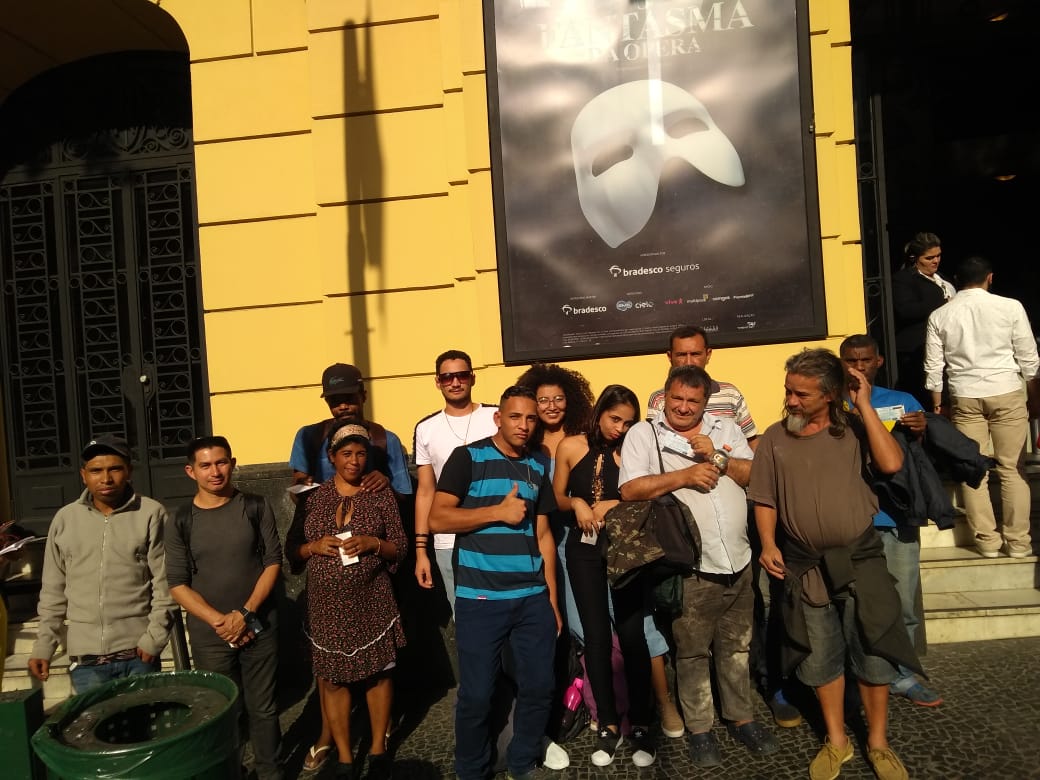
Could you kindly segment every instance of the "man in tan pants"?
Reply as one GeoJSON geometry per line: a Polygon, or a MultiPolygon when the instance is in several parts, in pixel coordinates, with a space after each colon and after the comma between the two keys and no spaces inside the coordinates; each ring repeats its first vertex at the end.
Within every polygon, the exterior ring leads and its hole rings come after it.
{"type": "Polygon", "coordinates": [[[993,277],[991,263],[978,256],[963,260],[956,275],[962,291],[930,315],[927,325],[925,351],[926,388],[932,393],[934,412],[942,412],[942,371],[946,366],[952,403],[952,420],[960,431],[977,442],[985,453],[990,439],[1001,485],[1003,527],[998,532],[986,477],[976,490],[965,487],[964,498],[968,518],[980,556],[995,559],[1005,544],[1008,556],[1021,559],[1032,554],[1029,526],[1030,492],[1022,461],[1029,430],[1029,419],[1040,413],[1040,364],[1036,342],[1021,302],[989,293],[993,277]]]}

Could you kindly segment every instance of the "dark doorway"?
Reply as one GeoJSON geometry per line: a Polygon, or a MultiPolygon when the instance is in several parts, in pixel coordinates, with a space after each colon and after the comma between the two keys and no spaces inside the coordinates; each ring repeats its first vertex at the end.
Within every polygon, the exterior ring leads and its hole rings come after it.
{"type": "Polygon", "coordinates": [[[106,432],[125,436],[133,448],[136,490],[164,501],[189,493],[183,473],[183,447],[209,420],[197,252],[188,60],[185,54],[162,52],[130,52],[104,55],[51,70],[14,92],[0,109],[0,312],[8,463],[15,517],[29,527],[45,528],[56,509],[80,493],[79,451],[86,440],[106,432]]]}
{"type": "Polygon", "coordinates": [[[1040,20],[1040,4],[1030,0],[851,0],[854,88],[868,316],[872,334],[885,344],[890,332],[886,318],[888,273],[902,265],[902,246],[918,231],[934,232],[942,239],[944,276],[951,279],[958,260],[980,253],[994,264],[994,292],[1022,300],[1035,327],[1040,323],[1040,284],[1030,255],[1032,210],[1040,191],[1040,116],[1033,106],[1033,97],[1040,89],[1040,74],[1033,49],[1040,20]]]}

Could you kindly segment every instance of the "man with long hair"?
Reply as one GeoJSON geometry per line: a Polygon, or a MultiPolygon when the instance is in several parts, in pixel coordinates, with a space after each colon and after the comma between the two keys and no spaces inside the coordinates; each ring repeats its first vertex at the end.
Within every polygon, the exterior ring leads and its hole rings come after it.
{"type": "Polygon", "coordinates": [[[896,679],[898,664],[920,672],[920,667],[903,623],[899,599],[886,566],[882,542],[872,522],[879,506],[864,472],[881,477],[899,472],[904,453],[870,404],[871,386],[862,372],[849,366],[847,379],[839,358],[826,349],[807,349],[786,361],[784,418],[768,428],[761,438],[751,470],[748,498],[755,502],[755,518],[762,544],[760,563],[770,575],[783,581],[786,594],[782,611],[787,635],[783,655],[784,673],[796,671],[799,679],[817,693],[827,731],[826,742],[810,765],[811,780],[834,780],[855,752],[846,732],[844,705],[846,663],[856,677],[868,724],[868,758],[880,780],[906,780],[908,773],[887,742],[889,684],[896,679]],[[844,412],[842,401],[845,390],[858,414],[854,417],[844,412]]]}

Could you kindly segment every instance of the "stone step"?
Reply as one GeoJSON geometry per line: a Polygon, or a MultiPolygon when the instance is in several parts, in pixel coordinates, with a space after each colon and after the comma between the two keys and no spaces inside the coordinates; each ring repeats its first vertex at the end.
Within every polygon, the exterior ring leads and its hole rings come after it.
{"type": "MultiPolygon", "coordinates": [[[[19,622],[9,621],[8,628],[6,655],[9,656],[15,654],[25,654],[27,658],[35,643],[39,628],[39,621],[37,617],[19,622]]],[[[168,643],[161,654],[164,659],[172,657],[170,645],[168,643]]]]}
{"type": "Polygon", "coordinates": [[[19,623],[9,623],[7,639],[6,654],[9,656],[13,654],[26,654],[30,653],[37,637],[38,629],[38,621],[32,620],[19,623]]]}
{"type": "MultiPolygon", "coordinates": [[[[44,692],[44,710],[49,712],[72,695],[71,681],[68,671],[69,660],[62,652],[52,659],[48,680],[44,682],[35,679],[29,674],[27,666],[30,655],[26,652],[10,655],[6,658],[2,687],[5,692],[15,690],[42,688],[44,692]]],[[[162,671],[173,671],[175,667],[172,658],[168,657],[168,653],[164,653],[161,664],[162,671]]]]}
{"type": "Polygon", "coordinates": [[[1032,587],[1001,590],[987,590],[941,593],[925,593],[923,598],[928,643],[933,644],[1036,636],[1040,636],[1040,590],[1032,587]]]}
{"type": "Polygon", "coordinates": [[[954,509],[957,513],[955,527],[948,529],[939,529],[934,523],[930,523],[920,529],[920,538],[922,553],[927,549],[941,548],[968,547],[973,544],[973,535],[964,515],[963,510],[954,509]]]}
{"type": "Polygon", "coordinates": [[[72,695],[71,682],[68,672],[68,659],[64,654],[56,655],[50,666],[50,674],[46,682],[42,682],[30,676],[27,666],[29,653],[10,654],[6,659],[2,685],[4,691],[43,688],[44,694],[44,709],[48,712],[72,695]]]}
{"type": "MultiPolygon", "coordinates": [[[[949,530],[939,530],[933,523],[921,529],[921,541],[922,549],[933,547],[971,546],[974,542],[973,536],[967,523],[963,500],[963,487],[958,483],[946,482],[945,487],[953,505],[955,514],[956,526],[949,530]]],[[[1034,452],[1032,442],[1036,441],[1035,433],[1030,439],[1030,447],[1025,458],[1025,470],[1031,493],[1031,525],[1034,538],[1040,538],[1040,479],[1040,453],[1034,452]]],[[[992,470],[989,475],[989,485],[994,507],[999,517],[1001,505],[999,488],[1000,480],[992,470]]]]}
{"type": "MultiPolygon", "coordinates": [[[[59,648],[51,662],[49,679],[44,683],[37,680],[29,674],[27,666],[37,636],[39,623],[37,618],[20,622],[10,623],[8,629],[8,643],[2,685],[2,691],[8,691],[42,687],[44,691],[44,709],[49,712],[72,694],[70,679],[68,675],[69,661],[63,648],[59,648]]],[[[161,667],[163,671],[171,671],[175,668],[171,649],[168,643],[161,656],[161,667]]]]}
{"type": "Polygon", "coordinates": [[[1034,588],[1036,584],[1037,555],[1020,559],[1003,556],[991,559],[982,557],[973,547],[934,547],[921,550],[921,575],[922,591],[927,594],[957,593],[967,591],[998,591],[1034,588]]]}

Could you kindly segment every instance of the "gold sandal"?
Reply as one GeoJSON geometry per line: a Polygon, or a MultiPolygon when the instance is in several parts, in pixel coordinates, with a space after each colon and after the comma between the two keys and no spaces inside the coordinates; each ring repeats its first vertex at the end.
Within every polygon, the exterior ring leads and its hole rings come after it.
{"type": "Polygon", "coordinates": [[[315,772],[321,769],[330,756],[325,752],[331,749],[334,745],[330,744],[322,746],[313,745],[309,749],[302,766],[303,771],[308,772],[315,772]]]}

